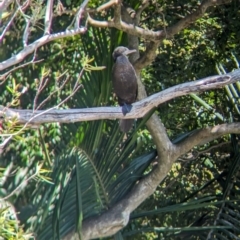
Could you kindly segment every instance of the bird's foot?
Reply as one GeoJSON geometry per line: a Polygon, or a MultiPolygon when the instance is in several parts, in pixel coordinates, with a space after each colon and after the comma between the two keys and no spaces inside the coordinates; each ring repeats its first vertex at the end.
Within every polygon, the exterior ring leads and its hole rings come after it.
{"type": "Polygon", "coordinates": [[[122,107],[122,111],[124,116],[131,111],[132,107],[132,105],[127,105],[125,102],[124,105],[122,107]]]}

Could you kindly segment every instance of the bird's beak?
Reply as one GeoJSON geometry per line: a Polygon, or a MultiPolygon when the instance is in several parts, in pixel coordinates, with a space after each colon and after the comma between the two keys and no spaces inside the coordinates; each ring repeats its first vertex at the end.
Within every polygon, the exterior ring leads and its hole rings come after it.
{"type": "Polygon", "coordinates": [[[127,50],[125,53],[125,55],[128,55],[137,51],[134,49],[131,50],[127,50]]]}

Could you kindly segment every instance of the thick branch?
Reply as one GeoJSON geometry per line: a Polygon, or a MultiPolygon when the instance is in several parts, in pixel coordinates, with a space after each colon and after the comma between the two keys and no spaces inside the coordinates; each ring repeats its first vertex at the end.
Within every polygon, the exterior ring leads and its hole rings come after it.
{"type": "Polygon", "coordinates": [[[194,131],[194,133],[188,137],[178,144],[177,143],[176,148],[175,157],[177,158],[190,150],[195,146],[204,144],[220,137],[223,135],[228,134],[239,134],[240,132],[240,123],[231,123],[227,124],[223,124],[212,127],[210,127],[203,129],[194,131]]]}
{"type": "Polygon", "coordinates": [[[146,50],[142,56],[134,63],[134,68],[137,70],[135,71],[139,71],[153,62],[156,56],[156,54],[159,44],[158,42],[150,42],[147,46],[146,50]]]}
{"type": "Polygon", "coordinates": [[[189,150],[194,146],[212,140],[216,139],[226,134],[233,133],[240,134],[240,123],[231,123],[229,124],[224,124],[200,130],[188,138],[183,142],[176,147],[173,147],[165,152],[165,157],[164,161],[160,159],[158,165],[149,175],[138,182],[135,187],[128,195],[109,210],[100,216],[88,219],[83,222],[82,229],[83,239],[92,239],[98,237],[103,237],[107,236],[112,235],[125,226],[126,226],[129,220],[130,213],[138,207],[148,196],[152,195],[159,184],[165,177],[168,173],[174,161],[176,160],[180,153],[182,154],[189,150]]]}
{"type": "Polygon", "coordinates": [[[240,80],[240,69],[233,72],[225,75],[209,77],[201,80],[180,84],[176,86],[170,88],[158,93],[152,95],[133,104],[132,103],[132,108],[130,113],[123,115],[121,107],[101,107],[80,109],[58,110],[44,110],[40,111],[22,110],[6,109],[2,107],[0,110],[0,116],[4,116],[6,120],[9,118],[15,118],[20,124],[24,124],[30,121],[32,123],[37,124],[58,122],[61,123],[65,123],[83,121],[87,121],[103,119],[120,119],[139,118],[143,117],[152,109],[156,107],[160,104],[174,98],[195,92],[199,92],[222,87],[223,86],[240,80]]]}

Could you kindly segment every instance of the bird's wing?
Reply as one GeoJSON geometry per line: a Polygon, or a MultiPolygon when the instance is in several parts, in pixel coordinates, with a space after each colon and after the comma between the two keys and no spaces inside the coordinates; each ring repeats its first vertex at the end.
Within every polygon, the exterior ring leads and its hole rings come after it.
{"type": "Polygon", "coordinates": [[[119,99],[119,104],[122,105],[125,103],[128,104],[135,102],[137,95],[137,79],[135,71],[133,67],[126,57],[122,56],[117,58],[116,63],[114,64],[112,73],[113,85],[114,91],[119,99]]]}

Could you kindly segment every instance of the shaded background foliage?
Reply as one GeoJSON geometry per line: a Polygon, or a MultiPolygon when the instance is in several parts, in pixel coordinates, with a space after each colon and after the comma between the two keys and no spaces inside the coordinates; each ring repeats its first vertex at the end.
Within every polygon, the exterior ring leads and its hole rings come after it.
{"type": "MultiPolygon", "coordinates": [[[[82,220],[103,212],[123,197],[142,176],[146,174],[154,167],[156,154],[151,137],[141,120],[137,121],[135,130],[122,142],[123,136],[118,130],[117,121],[108,120],[68,124],[45,124],[37,130],[27,130],[9,144],[0,157],[2,170],[0,190],[2,198],[17,189],[9,200],[20,213],[19,218],[25,226],[25,231],[37,233],[39,239],[53,239],[63,236],[73,229],[81,227],[82,220]],[[38,168],[39,163],[48,171],[37,174],[36,178],[31,178],[38,168]]],[[[115,239],[184,239],[232,239],[239,236],[240,229],[236,223],[239,219],[238,201],[239,197],[239,136],[232,135],[224,137],[196,148],[191,152],[182,157],[173,165],[172,169],[153,195],[138,208],[132,215],[128,226],[116,235],[115,239]],[[211,230],[202,228],[205,226],[222,226],[220,230],[212,228],[215,233],[210,237],[211,230]]],[[[57,89],[68,76],[69,80],[63,90],[57,92],[42,108],[46,109],[54,106],[71,93],[73,85],[82,69],[87,56],[94,59],[94,65],[107,67],[101,71],[85,71],[80,80],[83,87],[68,101],[63,104],[61,108],[80,108],[96,106],[116,105],[111,84],[112,50],[119,45],[127,45],[126,35],[113,29],[98,29],[90,27],[85,35],[59,40],[39,48],[36,57],[45,61],[14,71],[0,89],[0,100],[2,105],[7,105],[13,97],[6,89],[13,86],[14,81],[19,85],[19,92],[26,86],[28,90],[21,96],[18,108],[33,109],[33,102],[41,77],[49,82],[37,99],[39,104],[52,92],[57,89]]],[[[153,64],[142,71],[142,79],[149,95],[180,83],[216,74],[219,67],[227,72],[238,67],[235,60],[239,58],[239,0],[230,4],[212,9],[205,16],[170,40],[165,40],[163,45],[159,47],[157,56],[153,64]]],[[[197,96],[206,104],[190,96],[181,97],[170,101],[158,107],[156,111],[164,124],[171,139],[178,142],[196,129],[224,122],[239,121],[239,114],[232,103],[226,89],[210,91],[197,96]],[[216,113],[220,114],[223,118],[216,117],[216,113]],[[211,111],[205,106],[211,106],[211,111]]],[[[161,29],[173,24],[195,8],[199,1],[157,1],[156,5],[148,8],[142,18],[141,26],[153,29],[161,29]]],[[[9,31],[8,36],[4,39],[0,54],[1,61],[18,52],[22,45],[23,19],[19,19],[9,31]]],[[[61,1],[70,13],[54,18],[53,31],[64,30],[72,21],[71,17],[81,2],[61,1]]],[[[43,16],[40,11],[42,4],[35,1],[27,14],[31,15],[38,11],[34,32],[29,41],[33,41],[43,34],[43,16]]],[[[147,42],[140,40],[140,50],[144,51],[147,42]]],[[[131,6],[137,8],[139,1],[129,1],[131,6]]],[[[239,93],[238,84],[232,87],[239,93]]],[[[235,101],[239,104],[239,96],[234,96],[235,101]]],[[[92,0],[91,5],[100,4],[92,0]]],[[[31,60],[32,55],[25,60],[31,60]]],[[[106,16],[112,12],[105,12],[106,16]]]]}

